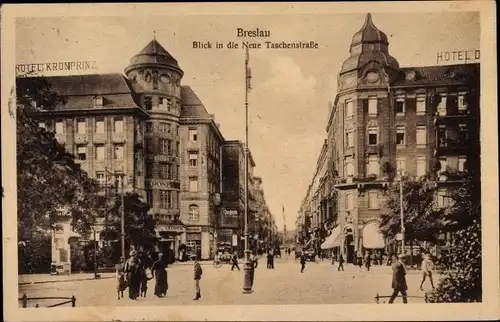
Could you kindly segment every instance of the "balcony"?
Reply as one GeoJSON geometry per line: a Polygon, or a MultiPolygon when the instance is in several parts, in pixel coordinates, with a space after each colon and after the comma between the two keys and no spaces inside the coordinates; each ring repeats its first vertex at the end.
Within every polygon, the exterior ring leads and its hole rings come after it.
{"type": "Polygon", "coordinates": [[[437,125],[442,125],[453,124],[461,122],[463,122],[469,118],[470,116],[470,111],[467,109],[460,109],[456,108],[454,109],[450,109],[444,110],[446,109],[439,110],[435,113],[434,118],[434,124],[437,125]]]}
{"type": "Polygon", "coordinates": [[[365,148],[365,154],[370,155],[382,155],[382,146],[378,144],[374,145],[367,145],[365,148]]]}
{"type": "Polygon", "coordinates": [[[434,150],[434,156],[447,155],[466,154],[470,148],[467,140],[463,139],[459,140],[460,139],[452,139],[438,138],[436,147],[434,150]]]}

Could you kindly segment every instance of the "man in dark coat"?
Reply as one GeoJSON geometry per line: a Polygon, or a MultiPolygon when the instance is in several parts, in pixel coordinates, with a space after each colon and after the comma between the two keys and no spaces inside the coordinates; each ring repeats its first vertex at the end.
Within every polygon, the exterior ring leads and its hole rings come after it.
{"type": "Polygon", "coordinates": [[[339,258],[338,262],[339,260],[338,271],[342,270],[343,271],[344,271],[343,262],[344,264],[344,259],[341,253],[339,258]]]}
{"type": "Polygon", "coordinates": [[[404,254],[400,254],[397,261],[392,265],[393,273],[392,284],[393,292],[389,301],[390,304],[392,304],[397,296],[400,291],[403,298],[403,303],[407,304],[407,289],[408,289],[406,281],[406,270],[405,266],[403,262],[404,258],[404,254]]]}
{"type": "Polygon", "coordinates": [[[302,253],[300,257],[301,271],[302,274],[304,270],[306,265],[306,256],[302,253]]]}
{"type": "Polygon", "coordinates": [[[238,263],[238,259],[237,252],[234,252],[232,256],[232,265],[231,270],[232,272],[234,268],[237,268],[239,272],[240,270],[238,263]]]}
{"type": "Polygon", "coordinates": [[[130,253],[130,258],[126,261],[124,269],[124,273],[126,274],[126,279],[128,284],[129,290],[129,298],[133,300],[137,299],[139,295],[140,287],[141,280],[143,276],[143,266],[141,262],[138,258],[137,251],[133,250],[130,253]]]}

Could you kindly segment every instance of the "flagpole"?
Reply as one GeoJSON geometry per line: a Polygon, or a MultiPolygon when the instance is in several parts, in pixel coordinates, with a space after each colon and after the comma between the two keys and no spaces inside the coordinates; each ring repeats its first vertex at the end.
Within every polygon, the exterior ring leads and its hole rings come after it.
{"type": "Polygon", "coordinates": [[[248,47],[246,47],[245,58],[245,187],[244,191],[245,195],[244,197],[245,203],[244,218],[245,256],[244,273],[245,271],[244,280],[243,293],[247,294],[252,293],[254,266],[250,259],[249,241],[248,222],[248,164],[249,160],[248,135],[248,92],[250,88],[250,74],[248,65],[249,63],[249,52],[248,47]]]}

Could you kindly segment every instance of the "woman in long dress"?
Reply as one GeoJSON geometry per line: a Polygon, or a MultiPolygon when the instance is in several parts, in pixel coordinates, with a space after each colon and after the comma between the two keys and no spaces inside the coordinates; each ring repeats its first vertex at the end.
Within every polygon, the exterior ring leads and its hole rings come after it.
{"type": "Polygon", "coordinates": [[[163,259],[163,255],[161,252],[158,256],[158,261],[154,262],[152,268],[151,267],[152,274],[155,279],[155,289],[154,293],[157,297],[161,297],[165,296],[168,288],[167,274],[166,269],[167,265],[163,259]]]}
{"type": "Polygon", "coordinates": [[[130,257],[125,264],[124,271],[126,275],[129,289],[129,298],[133,300],[137,299],[139,295],[140,286],[142,275],[142,264],[138,257],[137,251],[133,250],[130,253],[130,257]]]}

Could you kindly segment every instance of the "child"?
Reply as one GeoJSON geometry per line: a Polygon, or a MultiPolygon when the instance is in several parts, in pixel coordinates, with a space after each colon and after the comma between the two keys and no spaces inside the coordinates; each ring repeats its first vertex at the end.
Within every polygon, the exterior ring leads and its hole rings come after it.
{"type": "Polygon", "coordinates": [[[116,264],[116,269],[117,289],[117,298],[119,299],[123,298],[123,293],[124,291],[127,287],[127,283],[125,279],[125,275],[123,272],[123,266],[122,264],[118,264],[117,266],[116,264]]]}
{"type": "Polygon", "coordinates": [[[196,289],[196,295],[194,299],[192,300],[197,300],[201,298],[201,294],[200,287],[199,283],[203,272],[201,266],[198,261],[199,260],[195,260],[194,265],[194,277],[196,289]]]}

